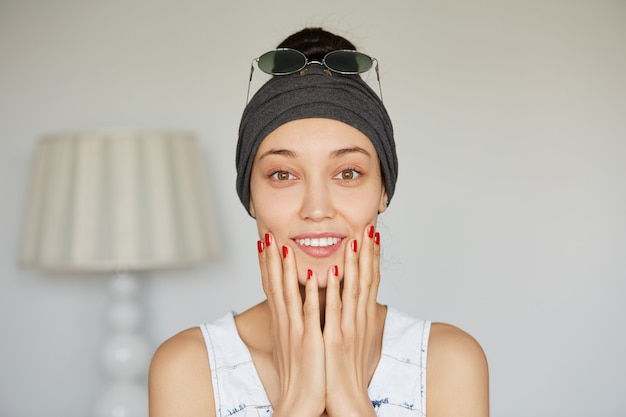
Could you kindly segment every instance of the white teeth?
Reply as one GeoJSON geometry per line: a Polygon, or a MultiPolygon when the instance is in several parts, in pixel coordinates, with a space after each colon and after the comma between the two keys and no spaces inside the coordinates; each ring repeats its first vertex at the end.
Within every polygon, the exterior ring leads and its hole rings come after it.
{"type": "Polygon", "coordinates": [[[314,238],[296,239],[297,243],[303,246],[320,247],[326,247],[334,245],[340,241],[340,238],[332,237],[326,238],[314,238]]]}

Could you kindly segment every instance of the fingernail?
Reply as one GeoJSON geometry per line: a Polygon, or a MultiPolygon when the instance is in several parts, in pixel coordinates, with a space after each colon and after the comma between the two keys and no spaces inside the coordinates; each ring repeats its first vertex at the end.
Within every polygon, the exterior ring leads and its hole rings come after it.
{"type": "Polygon", "coordinates": [[[357,241],[355,240],[354,239],[351,243],[351,247],[352,251],[356,253],[357,251],[357,241]]]}
{"type": "Polygon", "coordinates": [[[270,246],[272,241],[271,236],[269,233],[266,233],[265,236],[265,244],[268,248],[270,246]]]}
{"type": "Polygon", "coordinates": [[[287,246],[283,246],[282,249],[283,258],[286,258],[288,254],[288,248],[287,246]]]}
{"type": "Polygon", "coordinates": [[[374,236],[374,231],[375,229],[373,225],[370,225],[367,230],[367,233],[369,238],[373,238],[374,236]]]}
{"type": "Polygon", "coordinates": [[[339,266],[335,265],[332,267],[332,271],[333,275],[337,277],[338,275],[338,267],[339,266]]]}
{"type": "Polygon", "coordinates": [[[310,280],[312,276],[313,272],[311,269],[308,269],[307,272],[307,280],[310,280]]]}
{"type": "Polygon", "coordinates": [[[374,236],[374,240],[377,245],[380,245],[380,233],[378,232],[376,232],[374,236]]]}
{"type": "Polygon", "coordinates": [[[257,247],[259,255],[261,253],[262,253],[264,249],[264,245],[263,241],[259,240],[257,242],[257,247]]]}

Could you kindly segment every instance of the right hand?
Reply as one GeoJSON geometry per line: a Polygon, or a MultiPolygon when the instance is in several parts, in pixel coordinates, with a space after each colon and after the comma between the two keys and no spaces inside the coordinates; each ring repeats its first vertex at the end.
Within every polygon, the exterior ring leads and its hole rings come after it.
{"type": "Polygon", "coordinates": [[[265,241],[259,241],[259,261],[263,286],[271,313],[270,327],[274,342],[273,355],[280,381],[280,399],[274,411],[274,417],[319,417],[325,410],[326,382],[325,369],[324,342],[320,324],[320,308],[317,279],[316,275],[310,272],[305,288],[305,298],[303,302],[298,281],[295,257],[289,247],[278,248],[271,234],[265,233],[265,241]]]}

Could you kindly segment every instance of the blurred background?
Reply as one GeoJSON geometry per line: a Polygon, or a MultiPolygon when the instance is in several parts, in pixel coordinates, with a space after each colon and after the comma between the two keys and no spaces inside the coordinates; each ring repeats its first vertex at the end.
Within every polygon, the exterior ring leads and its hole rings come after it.
{"type": "MultiPolygon", "coordinates": [[[[484,347],[490,363],[492,416],[622,416],[626,414],[626,323],[626,1],[543,0],[519,1],[321,1],[296,4],[274,1],[117,0],[88,2],[75,0],[35,1],[0,0],[0,347],[0,417],[87,416],[103,383],[99,350],[109,331],[105,321],[110,283],[107,274],[49,272],[19,268],[18,261],[32,161],[39,138],[48,133],[122,127],[183,129],[195,133],[206,164],[206,178],[216,219],[221,258],[199,267],[142,273],[139,300],[145,315],[142,326],[152,349],[178,331],[221,316],[228,310],[241,311],[264,299],[256,266],[256,226],[240,205],[235,190],[234,156],[239,117],[244,106],[251,61],[303,26],[321,26],[345,36],[379,61],[384,99],[393,120],[400,161],[400,176],[396,195],[380,222],[384,253],[381,301],[418,317],[453,323],[474,335],[484,347]]],[[[264,78],[256,71],[253,90],[264,78]]]]}

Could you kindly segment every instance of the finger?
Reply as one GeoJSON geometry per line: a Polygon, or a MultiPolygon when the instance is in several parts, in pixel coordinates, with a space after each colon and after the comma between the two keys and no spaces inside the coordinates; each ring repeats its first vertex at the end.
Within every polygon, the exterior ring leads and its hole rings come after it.
{"type": "Polygon", "coordinates": [[[336,335],[339,330],[340,332],[342,315],[342,301],[340,293],[340,280],[338,276],[338,268],[335,264],[328,272],[327,281],[325,315],[324,334],[327,335],[331,334],[336,335]]]}
{"type": "Polygon", "coordinates": [[[376,257],[375,253],[376,249],[375,239],[375,228],[373,225],[369,225],[365,229],[362,242],[363,242],[361,250],[359,254],[359,275],[361,290],[359,301],[359,312],[366,313],[371,301],[372,288],[374,284],[376,274],[379,268],[376,263],[376,257]]]}
{"type": "Polygon", "coordinates": [[[302,318],[303,304],[299,288],[295,258],[290,248],[286,245],[282,247],[282,251],[283,297],[285,302],[287,314],[296,319],[293,323],[302,323],[302,318]]]}
{"type": "Polygon", "coordinates": [[[381,256],[380,239],[380,232],[375,232],[373,240],[374,241],[373,262],[372,269],[373,267],[373,274],[371,283],[367,305],[369,315],[370,314],[375,314],[377,309],[376,307],[377,303],[377,297],[381,279],[380,272],[380,260],[381,256]]]}
{"type": "Polygon", "coordinates": [[[303,316],[304,330],[305,334],[317,333],[321,333],[320,320],[320,314],[319,293],[317,276],[314,271],[309,269],[307,272],[307,281],[305,287],[305,297],[302,308],[303,316]]]}
{"type": "Polygon", "coordinates": [[[262,254],[265,261],[265,266],[267,277],[265,278],[267,285],[266,294],[270,305],[276,313],[274,318],[282,317],[286,317],[286,309],[284,300],[282,260],[275,243],[273,235],[266,233],[264,243],[264,249],[262,254]]]}
{"type": "Polygon", "coordinates": [[[359,278],[359,242],[355,239],[349,242],[345,249],[345,261],[343,285],[342,298],[342,327],[346,329],[354,326],[356,318],[358,302],[361,290],[361,284],[359,278]]]}
{"type": "Polygon", "coordinates": [[[266,254],[266,247],[265,240],[258,240],[257,243],[258,258],[262,281],[263,290],[266,295],[272,319],[270,326],[273,334],[281,328],[277,321],[277,315],[275,306],[273,300],[274,298],[273,293],[275,290],[273,286],[270,282],[270,273],[268,270],[268,264],[266,254]]]}
{"type": "Polygon", "coordinates": [[[268,294],[269,288],[267,268],[267,263],[265,257],[265,244],[263,240],[258,240],[257,243],[258,258],[259,266],[261,274],[262,282],[262,286],[263,290],[266,295],[268,294]]]}

